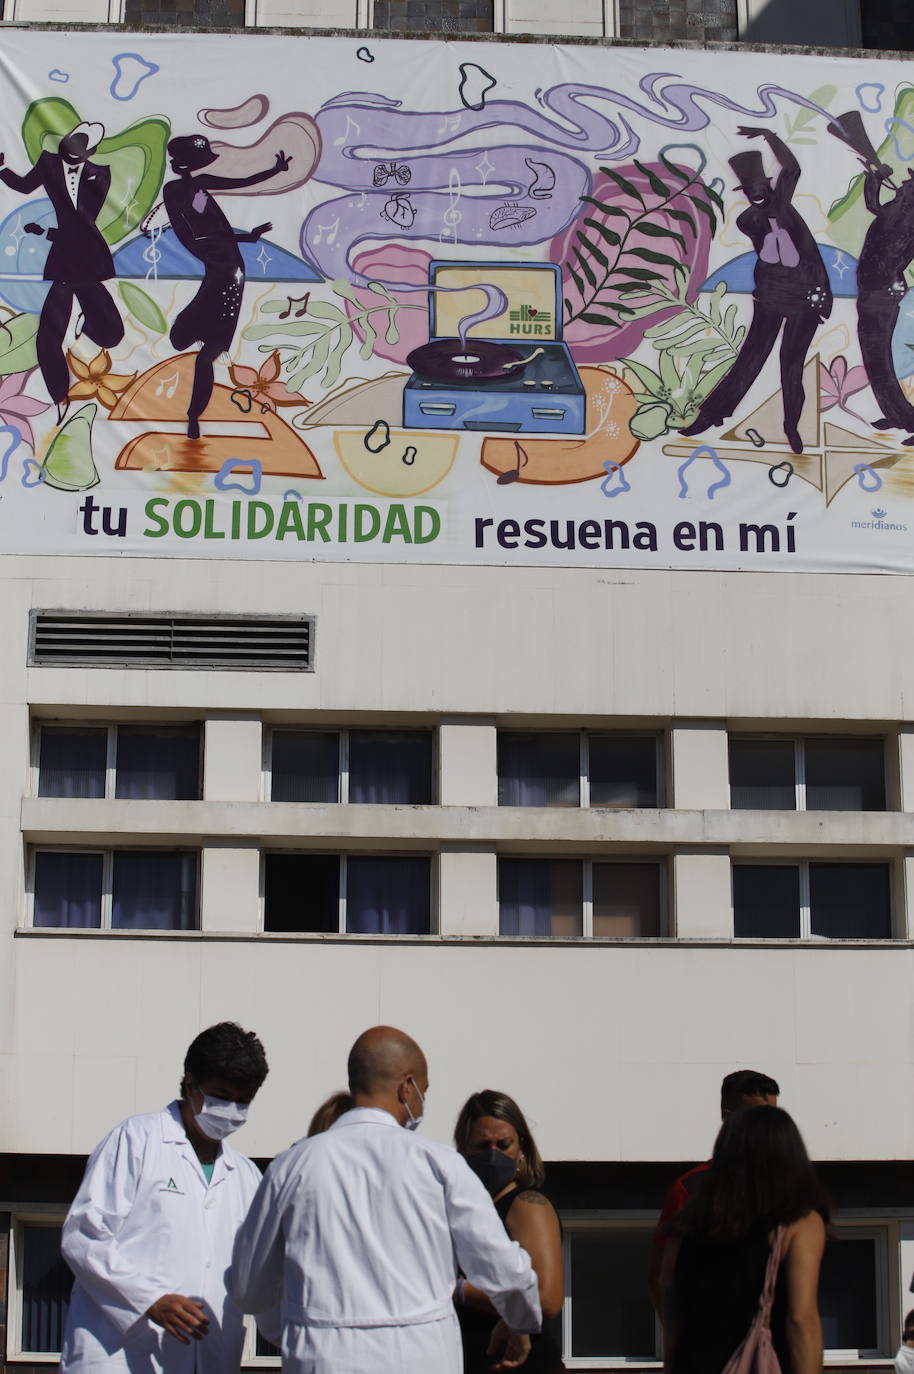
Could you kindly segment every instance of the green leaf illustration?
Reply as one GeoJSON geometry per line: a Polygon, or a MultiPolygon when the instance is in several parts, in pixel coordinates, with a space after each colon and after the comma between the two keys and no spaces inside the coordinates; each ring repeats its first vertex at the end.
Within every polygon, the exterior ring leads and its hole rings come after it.
{"type": "Polygon", "coordinates": [[[120,280],[118,284],[118,290],[128,311],[138,322],[157,334],[165,334],[168,327],[164,315],[155,301],[145,292],[134,283],[126,280],[120,280]]]}
{"type": "Polygon", "coordinates": [[[0,324],[0,377],[29,370],[37,366],[36,337],[39,325],[39,316],[30,314],[19,314],[0,324]]]}

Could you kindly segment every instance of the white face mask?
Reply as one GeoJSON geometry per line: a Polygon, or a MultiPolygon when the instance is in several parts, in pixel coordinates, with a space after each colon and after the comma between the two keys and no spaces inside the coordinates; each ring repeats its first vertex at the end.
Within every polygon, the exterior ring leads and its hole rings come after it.
{"type": "Polygon", "coordinates": [[[247,1119],[249,1109],[247,1105],[228,1101],[201,1094],[203,1098],[202,1108],[194,1113],[197,1125],[208,1138],[214,1141],[221,1141],[244,1125],[247,1119]]]}
{"type": "Polygon", "coordinates": [[[424,1106],[425,1096],[419,1088],[417,1084],[413,1078],[411,1081],[420,1099],[421,1108],[418,1115],[414,1115],[408,1103],[405,1099],[403,1104],[408,1114],[408,1120],[404,1123],[405,1129],[413,1131],[417,1129],[424,1119],[424,1106]]]}

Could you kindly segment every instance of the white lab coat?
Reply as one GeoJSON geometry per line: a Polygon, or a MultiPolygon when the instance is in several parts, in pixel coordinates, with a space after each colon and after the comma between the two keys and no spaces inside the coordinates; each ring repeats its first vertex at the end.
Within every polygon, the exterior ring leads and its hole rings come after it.
{"type": "Polygon", "coordinates": [[[236,1233],[261,1180],[260,1172],[250,1160],[223,1144],[209,1186],[182,1122],[177,1101],[160,1112],[131,1117],[113,1130],[93,1152],[62,1231],[62,1254],[76,1277],[63,1343],[62,1372],[102,1371],[112,1374],[229,1374],[239,1368],[244,1333],[241,1313],[226,1295],[225,1278],[236,1233]],[[168,1292],[200,1301],[211,1322],[204,1340],[185,1346],[144,1316],[149,1306],[168,1292]]]}
{"type": "MultiPolygon", "coordinates": [[[[461,1374],[461,1343],[452,1300],[458,1265],[469,1280],[486,1292],[513,1329],[534,1332],[542,1322],[537,1281],[526,1252],[508,1237],[482,1184],[455,1150],[402,1129],[389,1112],[362,1108],[345,1113],[326,1133],[299,1142],[272,1162],[238,1236],[227,1282],[229,1292],[243,1311],[264,1314],[280,1303],[283,1368],[286,1374],[461,1374]]],[[[263,1324],[267,1335],[279,1334],[268,1318],[263,1324]]]]}

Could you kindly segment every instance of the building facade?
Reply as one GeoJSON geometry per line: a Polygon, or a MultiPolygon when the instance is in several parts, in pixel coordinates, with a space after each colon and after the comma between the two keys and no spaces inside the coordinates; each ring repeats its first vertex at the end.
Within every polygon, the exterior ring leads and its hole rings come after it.
{"type": "MultiPolygon", "coordinates": [[[[0,828],[0,1210],[5,1224],[5,1365],[22,1373],[54,1365],[67,1291],[57,1232],[89,1151],[117,1120],[171,1100],[186,1046],[201,1027],[228,1018],[258,1031],[272,1066],[238,1146],[263,1163],[302,1134],[317,1103],[343,1084],[347,1048],[373,1022],[401,1025],[427,1049],[432,1079],[424,1130],[446,1141],[466,1095],[485,1086],[510,1091],[529,1113],[565,1227],[567,1294],[560,1335],[569,1369],[659,1368],[659,1336],[645,1287],[652,1229],[668,1181],[711,1150],[722,1075],[743,1066],[775,1076],[837,1206],[821,1293],[830,1367],[862,1371],[891,1367],[914,1267],[912,974],[914,970],[914,648],[907,635],[909,577],[847,572],[246,560],[11,552],[0,555],[3,717],[0,828]]],[[[398,0],[344,13],[237,4],[44,6],[32,0],[12,21],[284,25],[400,28],[398,0]]],[[[755,37],[750,10],[669,5],[669,32],[644,32],[647,8],[621,0],[620,12],[580,0],[563,32],[639,39],[755,37]]],[[[454,15],[420,27],[552,33],[549,14],[461,0],[454,15]]],[[[276,1367],[251,1336],[247,1364],[276,1367]]],[[[859,44],[859,16],[846,15],[843,42],[859,44]]]]}

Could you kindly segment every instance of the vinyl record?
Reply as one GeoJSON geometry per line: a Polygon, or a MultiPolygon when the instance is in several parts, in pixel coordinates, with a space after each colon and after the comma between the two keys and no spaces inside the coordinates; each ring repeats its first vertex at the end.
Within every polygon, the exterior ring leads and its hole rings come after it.
{"type": "Polygon", "coordinates": [[[444,382],[507,379],[522,368],[522,354],[509,346],[481,339],[468,338],[465,349],[459,338],[446,338],[435,340],[412,351],[407,357],[407,362],[420,377],[435,381],[444,382]]]}

